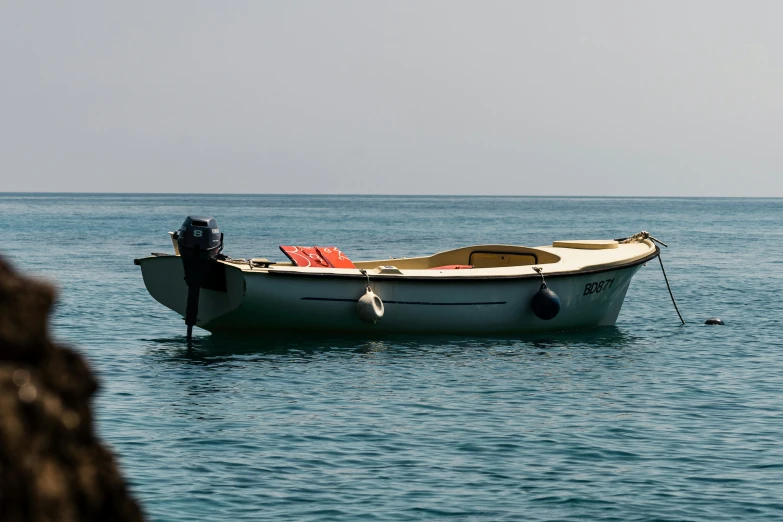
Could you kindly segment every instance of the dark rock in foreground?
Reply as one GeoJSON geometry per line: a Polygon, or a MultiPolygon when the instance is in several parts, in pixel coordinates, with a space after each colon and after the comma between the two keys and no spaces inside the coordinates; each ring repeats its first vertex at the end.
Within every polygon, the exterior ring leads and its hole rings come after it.
{"type": "Polygon", "coordinates": [[[113,457],[96,436],[93,428],[90,399],[99,385],[83,358],[73,350],[52,343],[47,330],[48,315],[55,298],[55,292],[50,286],[19,275],[0,259],[0,517],[4,522],[41,521],[143,521],[141,510],[130,494],[113,457]]]}

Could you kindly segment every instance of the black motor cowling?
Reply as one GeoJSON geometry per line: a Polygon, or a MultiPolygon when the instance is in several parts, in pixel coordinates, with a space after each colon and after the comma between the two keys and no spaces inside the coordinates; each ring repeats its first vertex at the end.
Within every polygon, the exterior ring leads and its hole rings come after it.
{"type": "Polygon", "coordinates": [[[211,217],[204,217],[188,216],[183,223],[178,232],[177,242],[181,255],[185,255],[183,250],[187,250],[187,255],[194,255],[197,251],[200,257],[204,257],[215,258],[222,248],[223,242],[223,236],[218,227],[216,220],[211,217]]]}
{"type": "Polygon", "coordinates": [[[177,239],[178,249],[182,260],[188,292],[185,320],[186,321],[188,346],[191,347],[192,329],[197,320],[200,289],[209,273],[212,264],[217,258],[223,247],[223,236],[218,227],[216,220],[211,217],[204,217],[188,216],[177,233],[177,239]]]}

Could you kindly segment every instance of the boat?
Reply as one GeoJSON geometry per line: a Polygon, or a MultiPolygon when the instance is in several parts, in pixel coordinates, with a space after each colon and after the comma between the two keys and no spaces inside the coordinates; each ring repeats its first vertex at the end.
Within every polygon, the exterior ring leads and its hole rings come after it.
{"type": "Polygon", "coordinates": [[[177,232],[170,232],[175,252],[168,254],[156,254],[133,261],[140,266],[146,288],[154,299],[185,318],[190,341],[193,325],[214,333],[286,332],[332,334],[466,334],[489,335],[565,330],[615,325],[632,278],[642,265],[659,255],[660,249],[646,231],[621,239],[556,240],[550,245],[533,247],[497,244],[465,246],[421,257],[353,261],[336,247],[280,246],[288,261],[275,263],[265,258],[235,259],[223,254],[223,236],[214,218],[189,216],[177,232]]]}

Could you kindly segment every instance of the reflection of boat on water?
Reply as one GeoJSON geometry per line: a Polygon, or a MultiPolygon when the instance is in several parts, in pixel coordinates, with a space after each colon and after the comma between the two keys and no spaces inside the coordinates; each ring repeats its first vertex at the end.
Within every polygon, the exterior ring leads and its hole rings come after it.
{"type": "Polygon", "coordinates": [[[615,324],[631,279],[643,263],[657,256],[660,251],[644,232],[623,241],[609,240],[556,241],[550,246],[479,245],[464,247],[422,257],[353,262],[335,247],[280,247],[291,261],[277,264],[264,259],[236,260],[222,254],[223,240],[214,218],[188,218],[175,236],[175,255],[158,254],[134,261],[141,267],[146,288],[157,301],[185,317],[187,323],[214,332],[282,331],[336,333],[456,333],[501,334],[560,330],[615,324]]]}
{"type": "Polygon", "coordinates": [[[587,329],[514,334],[488,335],[414,334],[404,333],[376,336],[344,334],[330,335],[313,332],[293,333],[289,331],[268,331],[262,336],[252,332],[216,332],[211,335],[199,337],[196,341],[197,350],[185,349],[184,337],[175,335],[145,340],[147,353],[159,361],[182,361],[203,366],[220,365],[241,358],[275,364],[283,360],[307,364],[323,356],[351,358],[355,356],[391,357],[390,361],[396,362],[419,357],[450,358],[468,353],[475,355],[481,351],[491,357],[508,358],[512,357],[573,356],[601,359],[631,357],[639,350],[648,349],[650,339],[645,334],[615,326],[606,326],[587,329]]]}

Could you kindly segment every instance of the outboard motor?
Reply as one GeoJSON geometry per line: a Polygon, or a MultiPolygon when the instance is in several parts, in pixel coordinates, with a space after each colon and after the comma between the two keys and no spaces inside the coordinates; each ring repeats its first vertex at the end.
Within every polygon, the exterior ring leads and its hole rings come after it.
{"type": "Polygon", "coordinates": [[[188,293],[185,319],[187,327],[187,333],[188,349],[192,344],[192,329],[197,320],[200,289],[210,271],[211,265],[217,258],[223,247],[223,236],[218,227],[216,220],[211,217],[204,217],[188,216],[177,233],[177,242],[185,273],[185,280],[188,286],[188,293]]]}

